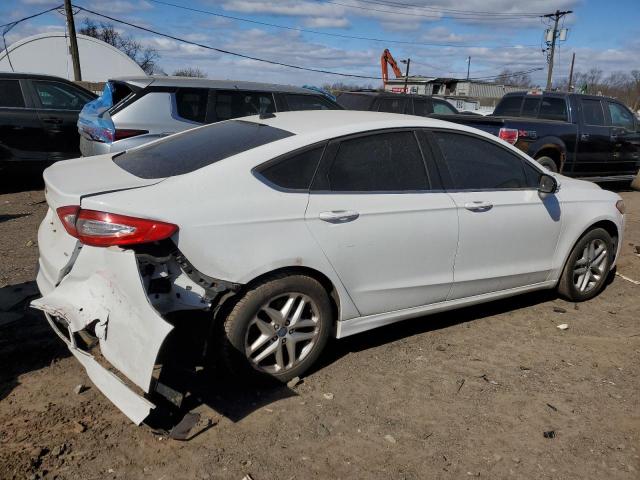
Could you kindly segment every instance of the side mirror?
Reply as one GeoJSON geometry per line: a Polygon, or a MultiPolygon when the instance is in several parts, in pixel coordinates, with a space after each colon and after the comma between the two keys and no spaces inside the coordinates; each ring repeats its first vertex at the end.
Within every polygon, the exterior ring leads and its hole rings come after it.
{"type": "Polygon", "coordinates": [[[538,189],[539,193],[544,194],[551,194],[556,193],[558,189],[558,185],[556,180],[552,175],[542,174],[540,178],[538,189]]]}

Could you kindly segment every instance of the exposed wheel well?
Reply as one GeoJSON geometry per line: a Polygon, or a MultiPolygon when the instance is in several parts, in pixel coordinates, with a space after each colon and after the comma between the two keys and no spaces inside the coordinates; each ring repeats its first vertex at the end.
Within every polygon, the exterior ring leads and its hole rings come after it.
{"type": "Polygon", "coordinates": [[[537,159],[544,156],[548,157],[552,159],[556,165],[558,172],[562,171],[561,170],[562,164],[562,153],[556,148],[551,147],[547,147],[542,149],[535,154],[534,159],[537,159]]]}

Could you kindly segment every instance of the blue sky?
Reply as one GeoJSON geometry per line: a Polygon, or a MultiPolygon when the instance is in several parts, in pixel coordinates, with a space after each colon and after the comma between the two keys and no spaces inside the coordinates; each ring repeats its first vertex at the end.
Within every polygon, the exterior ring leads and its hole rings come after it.
{"type": "MultiPolygon", "coordinates": [[[[540,50],[545,26],[540,18],[525,15],[571,9],[574,13],[566,17],[564,24],[569,30],[568,41],[560,43],[553,80],[559,80],[568,75],[571,53],[576,51],[576,70],[602,69],[605,73],[640,69],[640,0],[466,0],[411,0],[407,2],[390,0],[166,0],[172,3],[241,18],[327,33],[378,38],[383,42],[332,37],[253,24],[187,11],[146,0],[74,0],[75,4],[133,23],[201,43],[244,54],[302,66],[376,77],[380,76],[379,58],[383,48],[389,48],[396,59],[412,58],[412,74],[448,76],[466,76],[466,57],[471,56],[471,76],[484,77],[497,74],[504,68],[520,71],[546,66],[545,58],[540,50]],[[423,43],[444,43],[451,46],[407,45],[390,40],[423,43]],[[467,12],[497,12],[498,15],[473,14],[467,12]]],[[[293,70],[220,54],[116,24],[117,28],[159,51],[161,68],[168,73],[183,67],[198,67],[212,78],[226,78],[296,84],[320,84],[338,81],[349,83],[379,85],[378,80],[361,80],[293,70]]],[[[63,0],[3,0],[0,4],[0,18],[3,23],[58,5],[63,0]]],[[[9,43],[27,35],[64,28],[64,16],[54,12],[18,25],[6,36],[9,43]]],[[[533,81],[544,84],[546,71],[532,73],[533,81]]],[[[78,12],[76,23],[81,24],[86,12],[78,12]]]]}

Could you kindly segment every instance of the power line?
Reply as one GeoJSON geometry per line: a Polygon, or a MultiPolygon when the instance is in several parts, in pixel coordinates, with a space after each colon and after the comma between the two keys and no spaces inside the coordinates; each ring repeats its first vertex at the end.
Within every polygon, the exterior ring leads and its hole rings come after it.
{"type": "Polygon", "coordinates": [[[0,28],[11,26],[11,28],[16,25],[24,21],[34,18],[61,8],[65,5],[61,4],[59,5],[26,17],[10,22],[0,25],[0,28]]]}
{"type": "Polygon", "coordinates": [[[76,5],[73,5],[78,9],[94,15],[108,19],[114,22],[126,25],[150,33],[184,43],[225,54],[251,60],[300,70],[326,74],[365,79],[381,80],[381,77],[377,77],[337,72],[327,70],[311,68],[270,60],[260,58],[214,47],[164,33],[145,27],[122,20],[76,5]]]}
{"type": "MultiPolygon", "coordinates": [[[[197,13],[204,14],[236,21],[300,32],[310,34],[327,36],[341,38],[361,40],[385,43],[439,47],[467,48],[470,46],[463,44],[439,43],[421,42],[379,38],[319,31],[277,24],[224,14],[202,9],[177,4],[161,0],[149,0],[151,2],[197,13]]],[[[538,45],[501,45],[489,46],[473,45],[484,48],[513,48],[532,47],[538,45]]]]}
{"type": "Polygon", "coordinates": [[[522,17],[526,18],[537,17],[544,15],[544,13],[491,12],[487,11],[473,11],[457,9],[452,9],[443,7],[424,5],[402,2],[402,3],[389,0],[384,1],[380,0],[355,0],[360,3],[367,3],[393,7],[410,8],[431,11],[441,13],[464,16],[483,16],[492,17],[496,16],[501,17],[522,17]]]}

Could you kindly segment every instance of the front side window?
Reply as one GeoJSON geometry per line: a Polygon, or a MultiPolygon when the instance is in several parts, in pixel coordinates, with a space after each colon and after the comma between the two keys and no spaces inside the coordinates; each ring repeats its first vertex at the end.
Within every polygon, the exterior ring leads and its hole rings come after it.
{"type": "Polygon", "coordinates": [[[600,100],[590,99],[581,99],[582,110],[583,120],[586,125],[599,126],[603,126],[606,124],[604,114],[600,100]]]}
{"type": "Polygon", "coordinates": [[[296,153],[289,157],[268,166],[259,171],[259,174],[269,182],[281,188],[295,190],[308,190],[319,162],[322,156],[324,146],[320,146],[300,153],[296,153]]]}
{"type": "Polygon", "coordinates": [[[140,147],[115,155],[112,160],[124,170],[140,178],[151,179],[163,178],[191,172],[232,156],[293,135],[291,132],[261,124],[239,120],[235,120],[192,129],[140,147]]]}
{"type": "Polygon", "coordinates": [[[81,110],[84,105],[94,98],[68,85],[59,82],[45,81],[33,81],[34,86],[42,107],[46,109],[73,110],[81,110]]]}
{"type": "Polygon", "coordinates": [[[354,192],[417,191],[429,189],[429,184],[423,159],[414,134],[408,132],[398,132],[380,133],[341,141],[336,155],[326,174],[326,184],[330,190],[338,192],[354,192]]]}
{"type": "Polygon", "coordinates": [[[434,113],[438,114],[442,114],[449,115],[459,113],[448,103],[443,101],[433,100],[433,107],[434,113]]]}
{"type": "Polygon", "coordinates": [[[609,111],[610,112],[611,120],[613,126],[622,127],[628,130],[634,130],[634,122],[632,114],[626,108],[621,105],[611,102],[607,102],[609,111]]]}
{"type": "Polygon", "coordinates": [[[318,95],[290,94],[286,94],[285,97],[290,111],[317,110],[333,110],[337,109],[336,105],[324,98],[318,95]]]}
{"type": "Polygon", "coordinates": [[[522,188],[528,188],[532,180],[527,180],[523,166],[523,160],[491,141],[467,135],[447,132],[433,132],[451,177],[452,184],[448,187],[454,190],[492,190],[522,188]]]}
{"type": "Polygon", "coordinates": [[[216,91],[215,114],[215,121],[221,121],[263,113],[272,113],[276,111],[272,94],[260,92],[232,91],[216,91]]]}
{"type": "Polygon", "coordinates": [[[200,123],[205,123],[208,97],[208,89],[182,88],[175,93],[177,111],[178,115],[182,118],[200,123]]]}
{"type": "Polygon", "coordinates": [[[24,108],[25,104],[20,85],[18,80],[0,80],[0,107],[19,108],[24,108]]]}
{"type": "Polygon", "coordinates": [[[564,98],[552,97],[544,97],[540,106],[538,118],[552,120],[567,121],[567,113],[566,102],[564,98]]]}
{"type": "Polygon", "coordinates": [[[407,98],[398,96],[400,98],[384,98],[380,99],[378,111],[382,112],[395,113],[405,113],[407,98]]]}

